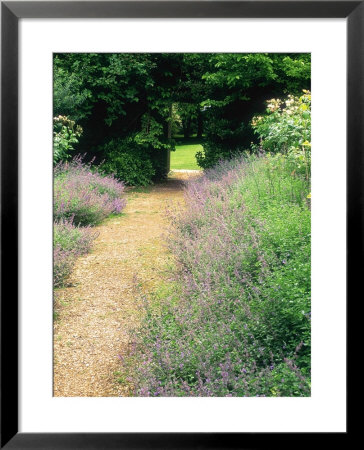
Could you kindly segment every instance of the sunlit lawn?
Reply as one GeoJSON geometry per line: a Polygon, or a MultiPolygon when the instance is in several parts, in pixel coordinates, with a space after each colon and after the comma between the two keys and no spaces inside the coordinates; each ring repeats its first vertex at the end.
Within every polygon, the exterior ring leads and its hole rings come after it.
{"type": "Polygon", "coordinates": [[[201,169],[197,164],[195,156],[196,152],[201,151],[203,148],[201,144],[191,144],[189,145],[177,145],[175,151],[171,152],[171,162],[170,166],[171,170],[176,169],[195,170],[199,170],[201,169]]]}

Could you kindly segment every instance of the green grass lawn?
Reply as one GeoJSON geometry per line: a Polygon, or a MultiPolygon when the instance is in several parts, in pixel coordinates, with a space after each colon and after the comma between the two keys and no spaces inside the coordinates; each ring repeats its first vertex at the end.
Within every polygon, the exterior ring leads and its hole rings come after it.
{"type": "Polygon", "coordinates": [[[171,159],[170,166],[171,170],[175,169],[196,170],[202,170],[197,164],[195,156],[196,152],[201,151],[203,148],[201,144],[191,144],[189,145],[176,145],[176,150],[171,152],[171,159]]]}

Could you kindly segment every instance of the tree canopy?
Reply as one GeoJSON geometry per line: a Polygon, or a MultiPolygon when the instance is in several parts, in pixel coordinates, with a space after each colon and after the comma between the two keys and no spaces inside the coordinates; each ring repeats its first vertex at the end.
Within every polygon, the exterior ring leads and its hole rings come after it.
{"type": "Polygon", "coordinates": [[[193,132],[204,139],[204,152],[199,155],[198,163],[203,167],[209,167],[217,161],[249,147],[256,138],[250,125],[253,116],[264,111],[266,99],[287,94],[298,94],[304,89],[310,89],[310,54],[301,53],[289,54],[251,53],[247,54],[175,53],[61,53],[54,56],[54,116],[66,116],[82,127],[83,132],[78,149],[101,160],[107,160],[126,154],[138,159],[151,161],[155,179],[165,176],[168,169],[168,151],[174,149],[173,134],[178,131],[188,138],[193,132]]]}

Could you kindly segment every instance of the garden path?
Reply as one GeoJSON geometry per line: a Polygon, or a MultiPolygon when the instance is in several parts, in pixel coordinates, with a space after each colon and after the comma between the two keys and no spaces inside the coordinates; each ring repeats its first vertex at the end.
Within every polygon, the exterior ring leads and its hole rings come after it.
{"type": "Polygon", "coordinates": [[[144,189],[131,189],[126,193],[128,202],[121,216],[110,218],[97,228],[99,235],[94,244],[92,252],[78,260],[70,280],[70,287],[56,290],[55,299],[54,343],[54,397],[95,397],[126,396],[130,394],[130,386],[126,383],[118,383],[117,378],[120,367],[119,355],[126,354],[129,342],[128,331],[131,327],[136,327],[140,318],[140,309],[136,300],[141,294],[152,292],[165,277],[169,254],[163,243],[162,236],[169,224],[165,216],[166,205],[171,202],[183,204],[183,188],[184,180],[198,176],[199,172],[180,172],[172,174],[166,182],[144,189]]]}

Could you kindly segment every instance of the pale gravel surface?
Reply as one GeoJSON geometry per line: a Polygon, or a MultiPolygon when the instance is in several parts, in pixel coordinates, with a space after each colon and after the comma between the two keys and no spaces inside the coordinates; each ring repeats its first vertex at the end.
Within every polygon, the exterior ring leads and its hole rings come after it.
{"type": "Polygon", "coordinates": [[[200,175],[198,171],[193,173],[183,172],[174,172],[168,182],[154,186],[141,192],[130,190],[127,194],[128,203],[122,216],[109,219],[96,229],[99,233],[91,253],[79,259],[70,280],[71,287],[56,290],[55,297],[54,345],[54,397],[95,397],[126,396],[130,395],[131,387],[126,383],[117,383],[117,376],[120,366],[118,355],[126,355],[128,347],[128,330],[138,325],[141,312],[137,300],[141,291],[146,294],[153,291],[166,276],[165,269],[170,256],[163,245],[162,236],[168,224],[164,214],[168,203],[178,203],[183,206],[183,180],[200,175]]]}

